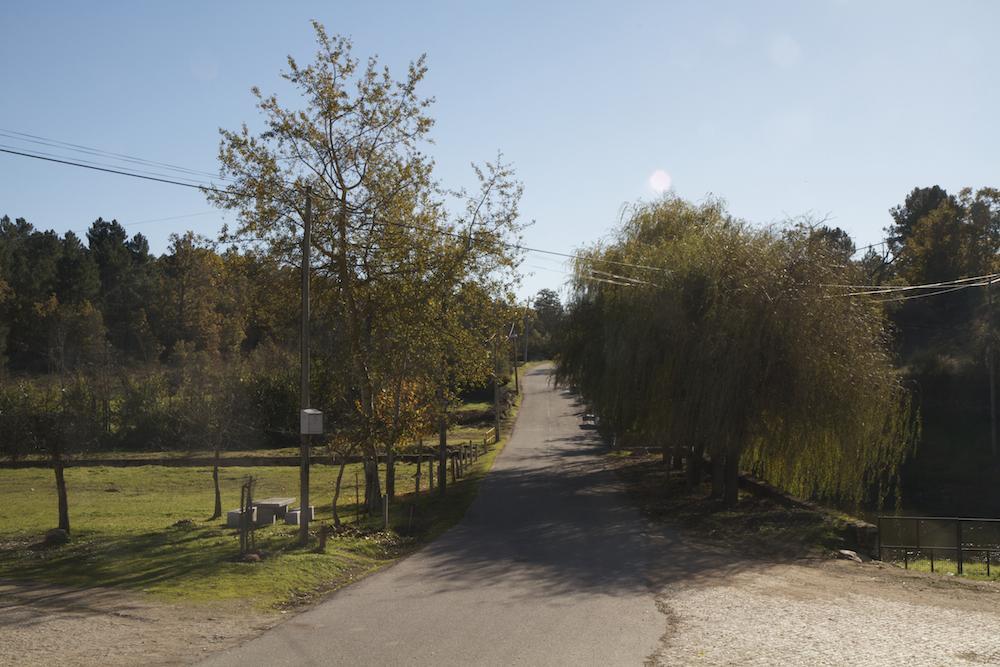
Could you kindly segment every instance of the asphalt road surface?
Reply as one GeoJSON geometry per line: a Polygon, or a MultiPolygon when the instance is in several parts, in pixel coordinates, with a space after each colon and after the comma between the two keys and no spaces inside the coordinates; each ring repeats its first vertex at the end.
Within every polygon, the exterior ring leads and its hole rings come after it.
{"type": "Polygon", "coordinates": [[[641,664],[654,652],[667,628],[667,617],[657,609],[656,593],[646,575],[655,537],[615,482],[614,474],[601,468],[599,453],[603,450],[593,431],[581,427],[581,408],[568,393],[549,385],[549,370],[542,366],[524,377],[525,398],[512,436],[462,522],[427,547],[390,568],[342,590],[313,609],[299,615],[238,648],[209,659],[207,665],[464,665],[641,664]]]}

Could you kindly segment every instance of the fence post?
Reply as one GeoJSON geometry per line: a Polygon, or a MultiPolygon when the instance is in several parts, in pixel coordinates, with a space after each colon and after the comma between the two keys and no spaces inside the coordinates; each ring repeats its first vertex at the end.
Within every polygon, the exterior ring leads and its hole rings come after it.
{"type": "Polygon", "coordinates": [[[956,519],[956,541],[957,563],[957,574],[962,575],[963,573],[963,562],[962,539],[962,528],[960,519],[956,519]]]}
{"type": "Polygon", "coordinates": [[[879,515],[877,519],[878,541],[878,557],[880,561],[884,561],[883,546],[883,517],[879,515]]]}
{"type": "Polygon", "coordinates": [[[415,477],[415,494],[419,495],[420,491],[421,473],[422,453],[418,452],[417,459],[417,467],[415,477]]]}

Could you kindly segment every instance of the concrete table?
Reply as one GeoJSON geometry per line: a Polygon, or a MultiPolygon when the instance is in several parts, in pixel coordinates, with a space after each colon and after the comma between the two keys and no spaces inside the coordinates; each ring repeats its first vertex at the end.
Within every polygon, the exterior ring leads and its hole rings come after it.
{"type": "Polygon", "coordinates": [[[274,497],[252,502],[257,511],[257,525],[269,525],[274,523],[278,519],[284,519],[289,507],[295,502],[295,498],[287,498],[274,497]]]}

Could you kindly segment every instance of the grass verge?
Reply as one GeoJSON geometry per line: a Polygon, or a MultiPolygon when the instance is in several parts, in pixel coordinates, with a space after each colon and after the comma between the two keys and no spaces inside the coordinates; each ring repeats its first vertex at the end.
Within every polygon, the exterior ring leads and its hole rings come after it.
{"type": "MultiPolygon", "coordinates": [[[[988,573],[986,561],[964,559],[962,578],[983,581],[1000,581],[1000,563],[992,561],[988,573]]],[[[932,573],[930,557],[920,557],[914,559],[910,559],[904,564],[904,560],[897,560],[887,561],[901,568],[905,567],[911,570],[932,573]]],[[[933,572],[943,576],[958,576],[956,561],[948,558],[935,558],[933,572]]]]}
{"type": "MultiPolygon", "coordinates": [[[[348,466],[338,509],[349,527],[328,540],[326,553],[294,546],[297,526],[277,525],[256,530],[257,548],[264,556],[260,562],[240,562],[236,530],[225,528],[224,521],[204,519],[211,513],[213,494],[210,469],[149,466],[130,468],[92,467],[66,469],[73,539],[62,547],[44,548],[39,544],[45,529],[54,525],[56,505],[52,472],[46,469],[0,470],[0,578],[47,582],[81,587],[110,586],[143,591],[169,599],[194,602],[243,601],[264,609],[301,604],[349,583],[414,551],[459,521],[478,492],[478,486],[506,442],[505,438],[470,466],[463,478],[449,484],[446,496],[427,491],[425,466],[422,493],[414,493],[416,465],[397,464],[397,497],[390,507],[390,530],[382,530],[381,521],[357,515],[355,501],[355,472],[364,492],[360,466],[348,466]]],[[[288,467],[221,468],[224,510],[239,505],[239,485],[248,473],[258,478],[256,497],[298,495],[298,469],[288,467]]],[[[313,466],[311,488],[319,520],[312,524],[315,530],[332,523],[331,503],[336,467],[313,466]]]]}

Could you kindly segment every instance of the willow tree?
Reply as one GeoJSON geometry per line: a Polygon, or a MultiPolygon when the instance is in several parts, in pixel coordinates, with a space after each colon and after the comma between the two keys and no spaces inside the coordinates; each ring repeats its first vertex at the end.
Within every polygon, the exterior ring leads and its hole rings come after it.
{"type": "Polygon", "coordinates": [[[482,189],[478,200],[482,215],[449,214],[449,195],[432,179],[432,161],[424,152],[433,122],[427,111],[432,100],[417,94],[426,69],[424,56],[410,64],[404,78],[396,79],[372,57],[360,64],[347,38],[328,35],[320,23],[313,22],[319,49],[313,62],[303,66],[290,57],[283,76],[301,96],[301,108],[284,107],[275,96],[253,90],[266,129],[255,134],[245,125],[234,131],[223,130],[220,151],[221,174],[230,183],[223,189],[206,192],[212,202],[236,212],[240,223],[228,236],[232,239],[251,239],[294,265],[308,197],[311,206],[315,321],[324,324],[316,339],[316,380],[323,388],[318,400],[331,412],[338,436],[356,440],[366,460],[366,497],[369,510],[379,510],[381,493],[376,465],[380,449],[391,455],[396,442],[424,427],[440,380],[442,351],[464,335],[439,305],[475,282],[496,295],[497,290],[479,267],[505,268],[514,263],[507,237],[516,230],[516,206],[511,217],[511,173],[500,161],[480,171],[482,189]]]}
{"type": "Polygon", "coordinates": [[[729,216],[719,201],[695,205],[674,198],[637,208],[609,244],[590,249],[576,265],[576,295],[570,305],[559,370],[561,378],[577,383],[609,424],[624,436],[684,451],[695,477],[703,456],[709,456],[716,470],[715,482],[729,504],[736,503],[738,472],[744,467],[791,491],[809,496],[827,496],[858,502],[868,490],[893,476],[916,432],[908,397],[891,362],[885,317],[880,305],[860,299],[834,297],[827,285],[858,283],[861,268],[844,262],[841,250],[807,223],[780,228],[757,228],[729,216]]]}

